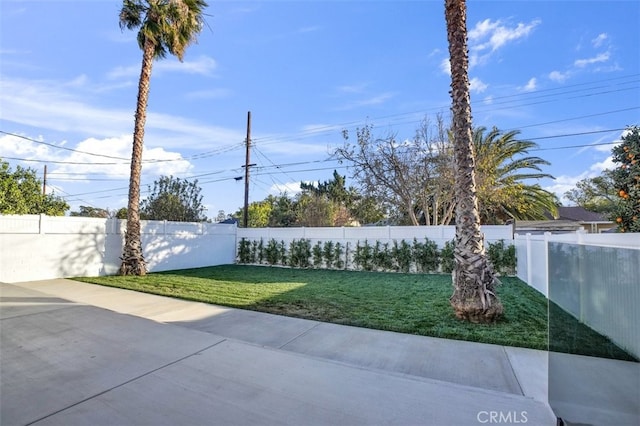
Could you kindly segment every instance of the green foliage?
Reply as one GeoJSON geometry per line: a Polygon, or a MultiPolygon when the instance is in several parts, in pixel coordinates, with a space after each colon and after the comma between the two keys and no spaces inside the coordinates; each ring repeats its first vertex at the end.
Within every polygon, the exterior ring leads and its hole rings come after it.
{"type": "MultiPolygon", "coordinates": [[[[307,195],[311,195],[326,200],[331,206],[331,210],[325,213],[327,226],[347,226],[354,220],[362,224],[367,223],[373,223],[380,220],[384,217],[384,213],[375,199],[371,197],[364,196],[358,192],[356,188],[346,186],[346,177],[341,175],[335,169],[333,175],[333,179],[322,182],[314,183],[300,182],[300,189],[303,191],[297,200],[301,204],[307,195]],[[331,213],[330,217],[326,213],[331,213]]],[[[316,225],[304,225],[307,226],[318,226],[316,225]]],[[[303,223],[299,219],[298,223],[303,223]]]]}
{"type": "Polygon", "coordinates": [[[612,170],[604,170],[600,176],[584,179],[576,183],[576,187],[572,189],[564,194],[567,199],[589,211],[609,214],[614,210],[616,202],[618,198],[618,192],[614,180],[614,175],[612,170]]]}
{"type": "Polygon", "coordinates": [[[376,270],[387,271],[393,269],[393,259],[389,250],[389,244],[387,243],[382,244],[380,241],[376,241],[373,251],[373,262],[376,270]]]}
{"type": "Polygon", "coordinates": [[[248,264],[252,263],[251,250],[251,242],[245,238],[241,238],[238,248],[238,253],[237,257],[239,263],[244,264],[248,264]]]}
{"type": "Polygon", "coordinates": [[[36,176],[36,171],[29,168],[24,168],[17,166],[15,171],[11,170],[9,163],[0,159],[0,214],[13,214],[17,215],[26,214],[45,214],[51,216],[62,216],[70,208],[64,199],[53,194],[42,195],[42,183],[36,176]]]}
{"type": "Polygon", "coordinates": [[[295,205],[294,201],[286,193],[278,196],[269,195],[266,200],[271,206],[268,222],[268,227],[285,227],[294,226],[296,223],[296,218],[295,205]]]}
{"type": "Polygon", "coordinates": [[[440,265],[442,273],[451,273],[455,269],[455,265],[454,254],[455,244],[453,240],[451,241],[447,241],[441,251],[441,261],[440,265]]]}
{"type": "Polygon", "coordinates": [[[335,246],[333,241],[325,241],[323,247],[323,252],[322,252],[326,268],[328,269],[332,269],[336,260],[335,246]]]}
{"type": "Polygon", "coordinates": [[[358,268],[366,271],[370,271],[374,269],[373,260],[373,248],[369,244],[366,239],[362,245],[359,240],[357,243],[353,258],[354,265],[358,268]]]}
{"type": "Polygon", "coordinates": [[[259,242],[257,241],[252,241],[250,251],[250,255],[251,263],[257,263],[258,259],[258,248],[259,242]]]}
{"type": "MultiPolygon", "coordinates": [[[[342,133],[346,144],[333,152],[337,157],[350,163],[354,171],[353,177],[363,189],[363,195],[377,200],[377,205],[385,205],[397,223],[417,224],[449,224],[453,218],[455,203],[452,189],[454,182],[453,139],[441,117],[437,117],[435,124],[426,119],[417,130],[414,139],[399,138],[394,134],[384,137],[376,137],[371,126],[356,130],[356,142],[350,142],[348,132],[342,133]],[[402,150],[398,148],[402,140],[402,150]]],[[[510,219],[531,220],[544,219],[547,212],[556,213],[559,201],[554,194],[544,189],[536,182],[551,175],[543,172],[543,167],[549,165],[548,161],[528,153],[538,147],[534,142],[518,139],[519,131],[503,132],[496,128],[489,130],[481,126],[473,130],[476,185],[481,223],[486,224],[502,223],[510,219]]]]}
{"type": "Polygon", "coordinates": [[[252,266],[226,265],[220,266],[149,274],[145,277],[102,277],[82,278],[83,281],[208,303],[355,326],[420,335],[547,350],[550,342],[553,350],[609,358],[616,358],[631,361],[636,359],[615,346],[609,339],[598,334],[561,309],[552,310],[553,321],[547,322],[548,301],[543,295],[516,278],[506,277],[499,288],[501,301],[509,308],[504,318],[491,326],[483,326],[458,320],[451,311],[449,300],[451,293],[451,276],[442,274],[420,275],[354,271],[298,270],[252,266]],[[549,341],[548,329],[556,324],[563,335],[549,341]]]}
{"type": "Polygon", "coordinates": [[[289,260],[286,249],[286,246],[283,240],[280,243],[280,260],[282,265],[286,265],[287,264],[289,260]]]}
{"type": "Polygon", "coordinates": [[[440,253],[436,243],[426,238],[424,243],[418,241],[414,238],[412,250],[413,252],[413,258],[418,272],[433,272],[437,271],[440,261],[440,253]]]}
{"type": "MultiPolygon", "coordinates": [[[[414,238],[413,243],[402,240],[398,241],[394,240],[392,245],[377,240],[373,246],[367,239],[363,242],[357,241],[355,250],[351,251],[349,243],[345,245],[331,241],[317,242],[313,245],[309,239],[292,240],[288,248],[284,241],[277,242],[274,238],[265,243],[262,239],[253,241],[242,238],[238,245],[238,264],[263,264],[288,266],[296,268],[353,269],[365,271],[435,273],[433,272],[451,273],[454,267],[454,241],[447,241],[440,252],[435,242],[426,238],[423,243],[414,238]]],[[[496,271],[504,275],[515,274],[516,260],[515,246],[507,244],[502,240],[488,245],[487,253],[496,271]]]]}
{"type": "Polygon", "coordinates": [[[333,201],[329,199],[326,195],[307,193],[301,193],[298,197],[296,207],[296,224],[301,226],[316,227],[323,227],[334,226],[336,215],[338,205],[333,201]]]}
{"type": "Polygon", "coordinates": [[[115,217],[118,219],[121,219],[126,220],[127,218],[127,209],[126,207],[122,207],[115,213],[115,217]]]}
{"type": "Polygon", "coordinates": [[[513,244],[506,246],[504,240],[500,240],[493,243],[488,243],[487,254],[492,265],[493,265],[494,271],[499,273],[502,275],[514,275],[516,271],[516,267],[517,263],[516,258],[516,250],[513,244]]]}
{"type": "Polygon", "coordinates": [[[559,201],[555,195],[536,184],[524,183],[533,179],[554,178],[550,175],[542,172],[542,167],[551,164],[540,157],[528,156],[529,151],[539,146],[534,142],[518,139],[519,130],[503,132],[494,127],[489,131],[482,126],[473,130],[473,141],[475,152],[477,194],[482,224],[497,224],[513,218],[521,220],[543,220],[548,212],[556,214],[559,201]]]}
{"type": "Polygon", "coordinates": [[[167,53],[176,56],[181,62],[187,47],[196,41],[197,34],[204,28],[204,9],[209,5],[203,0],[197,0],[183,1],[178,4],[172,1],[130,0],[124,0],[119,16],[120,29],[139,30],[137,39],[140,49],[144,50],[146,41],[151,41],[153,45],[153,58],[160,59],[166,57],[167,53]]]}
{"type": "Polygon", "coordinates": [[[323,265],[323,248],[322,244],[319,240],[313,247],[312,249],[312,253],[313,267],[316,268],[321,268],[323,265]]]}
{"type": "Polygon", "coordinates": [[[270,265],[284,264],[283,257],[287,250],[284,247],[284,242],[278,243],[275,239],[271,238],[264,249],[266,262],[270,265]]]}
{"type": "Polygon", "coordinates": [[[264,260],[265,256],[263,239],[261,238],[258,244],[256,252],[257,253],[256,258],[258,264],[262,264],[264,260]]]}
{"type": "Polygon", "coordinates": [[[150,196],[142,201],[140,211],[141,217],[147,220],[161,220],[187,222],[197,222],[206,221],[206,217],[204,214],[205,208],[202,202],[201,188],[198,185],[196,180],[192,182],[171,176],[162,176],[154,183],[150,196]]]}
{"type": "Polygon", "coordinates": [[[307,239],[294,240],[290,243],[289,254],[289,265],[292,267],[307,268],[311,265],[309,261],[311,256],[311,242],[307,239]]]}
{"type": "Polygon", "coordinates": [[[617,223],[619,232],[640,232],[640,126],[633,126],[628,128],[626,133],[622,138],[622,143],[614,147],[612,151],[613,162],[618,166],[612,172],[613,176],[614,186],[617,193],[617,199],[611,214],[610,218],[617,223]]]}
{"type": "Polygon", "coordinates": [[[412,252],[410,244],[403,240],[401,240],[399,244],[395,239],[393,242],[392,255],[394,263],[395,269],[398,271],[406,273],[409,272],[413,258],[412,257],[412,252]]]}
{"type": "Polygon", "coordinates": [[[88,206],[80,206],[79,211],[74,211],[70,212],[70,216],[86,217],[101,218],[108,218],[113,214],[106,209],[99,208],[88,206]]]}
{"type": "Polygon", "coordinates": [[[335,262],[334,264],[336,269],[341,269],[345,267],[347,263],[346,264],[346,260],[348,257],[348,245],[344,250],[342,244],[338,242],[338,243],[335,244],[334,251],[334,256],[335,262]],[[343,252],[345,256],[343,261],[343,252]]]}

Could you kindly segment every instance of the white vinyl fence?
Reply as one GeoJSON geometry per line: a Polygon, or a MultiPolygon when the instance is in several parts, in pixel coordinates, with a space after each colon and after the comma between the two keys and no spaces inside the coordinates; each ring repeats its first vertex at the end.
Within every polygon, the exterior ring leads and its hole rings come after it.
{"type": "Polygon", "coordinates": [[[519,278],[538,290],[566,311],[595,330],[609,337],[617,344],[640,358],[640,258],[640,234],[603,234],[570,233],[557,235],[516,235],[515,240],[518,263],[517,273],[519,278]]]}
{"type": "MultiPolygon", "coordinates": [[[[51,217],[43,215],[2,215],[0,219],[0,282],[16,282],[78,276],[93,276],[115,274],[119,268],[126,226],[126,220],[73,217],[51,217]]],[[[141,221],[141,238],[149,272],[234,263],[235,257],[236,226],[223,224],[189,223],[158,221],[141,221]]]]}
{"type": "MultiPolygon", "coordinates": [[[[404,240],[410,243],[415,239],[422,242],[427,238],[437,243],[439,248],[443,247],[445,243],[454,239],[455,235],[455,226],[385,226],[381,227],[308,227],[286,228],[238,228],[237,233],[238,242],[243,238],[253,241],[258,241],[262,239],[265,244],[272,239],[278,242],[284,241],[287,247],[293,240],[308,239],[312,245],[321,242],[333,241],[335,243],[339,243],[346,247],[348,242],[351,247],[355,247],[358,242],[362,243],[366,240],[369,244],[374,245],[377,240],[383,243],[393,243],[394,240],[399,241],[404,240]]],[[[492,243],[502,240],[508,243],[513,240],[512,226],[496,225],[482,227],[482,231],[485,235],[485,244],[492,243]]]]}
{"type": "MultiPolygon", "coordinates": [[[[640,274],[640,234],[596,234],[574,233],[558,235],[516,235],[513,240],[511,226],[482,226],[486,243],[502,240],[517,245],[517,276],[578,318],[634,354],[640,357],[640,274]]],[[[75,217],[50,217],[42,215],[0,215],[0,282],[16,282],[66,277],[116,274],[120,264],[126,221],[75,217]]],[[[293,240],[308,239],[313,243],[331,241],[354,247],[357,242],[384,243],[430,239],[442,247],[454,238],[454,226],[307,228],[238,228],[234,225],[156,221],[142,221],[142,243],[149,271],[159,271],[235,263],[237,242],[242,238],[267,242],[272,239],[287,245],[293,240]]]]}

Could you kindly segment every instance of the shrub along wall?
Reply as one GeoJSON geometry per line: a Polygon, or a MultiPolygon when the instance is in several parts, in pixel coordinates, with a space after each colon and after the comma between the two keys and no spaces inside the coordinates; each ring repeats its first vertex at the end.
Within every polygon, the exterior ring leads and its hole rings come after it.
{"type": "MultiPolygon", "coordinates": [[[[422,242],[415,238],[411,242],[394,240],[390,242],[369,242],[368,240],[342,243],[330,241],[317,241],[314,245],[310,239],[294,239],[289,244],[272,238],[265,242],[264,238],[256,239],[241,238],[238,244],[237,261],[241,264],[251,264],[292,267],[298,268],[337,269],[414,273],[450,273],[455,265],[453,255],[454,245],[453,241],[446,242],[441,250],[434,241],[426,238],[422,242]]],[[[516,267],[515,247],[500,240],[487,245],[487,254],[496,271],[502,275],[514,275],[516,267]]]]}

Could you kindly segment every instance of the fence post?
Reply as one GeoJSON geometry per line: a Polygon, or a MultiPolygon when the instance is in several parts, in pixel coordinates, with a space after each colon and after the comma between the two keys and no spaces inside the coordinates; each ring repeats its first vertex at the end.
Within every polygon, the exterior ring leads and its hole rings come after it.
{"type": "Polygon", "coordinates": [[[545,283],[544,281],[544,286],[546,293],[548,299],[549,297],[549,241],[551,234],[550,232],[545,232],[544,235],[544,277],[545,283]]]}
{"type": "Polygon", "coordinates": [[[44,214],[40,214],[39,217],[39,234],[45,234],[46,215],[44,214]]]}
{"type": "Polygon", "coordinates": [[[531,286],[532,286],[533,275],[532,266],[532,261],[533,255],[532,257],[531,242],[531,233],[527,233],[526,236],[526,247],[527,269],[527,284],[531,286]]]}

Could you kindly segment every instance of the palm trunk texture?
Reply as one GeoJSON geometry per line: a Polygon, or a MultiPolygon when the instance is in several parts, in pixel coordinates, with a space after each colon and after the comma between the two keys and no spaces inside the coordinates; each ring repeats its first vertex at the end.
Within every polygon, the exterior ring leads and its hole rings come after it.
{"type": "Polygon", "coordinates": [[[121,266],[119,271],[119,275],[137,275],[141,276],[146,274],[146,265],[142,251],[139,209],[140,201],[140,185],[146,114],[153,61],[154,45],[152,41],[148,40],[144,44],[143,56],[135,117],[130,175],[126,234],[121,266]]]}
{"type": "Polygon", "coordinates": [[[450,302],[457,317],[471,322],[490,323],[499,318],[503,312],[503,307],[495,292],[495,286],[499,283],[486,256],[484,248],[484,237],[480,230],[480,221],[475,180],[468,70],[466,11],[465,0],[445,0],[445,13],[446,17],[451,71],[451,90],[454,140],[456,213],[455,266],[452,276],[454,289],[450,302]]]}

